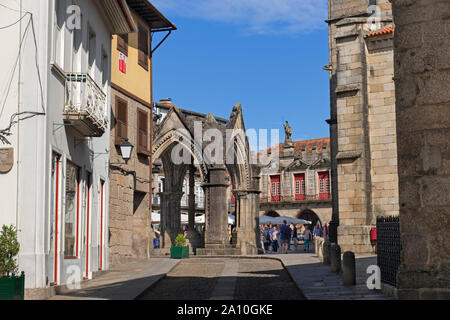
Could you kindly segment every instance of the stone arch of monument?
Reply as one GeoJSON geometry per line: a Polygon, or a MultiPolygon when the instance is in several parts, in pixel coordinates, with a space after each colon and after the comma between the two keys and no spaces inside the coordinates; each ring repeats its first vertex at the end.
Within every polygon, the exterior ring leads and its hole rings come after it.
{"type": "Polygon", "coordinates": [[[271,217],[280,217],[280,214],[277,212],[272,210],[267,212],[266,211],[265,215],[271,217]]]}
{"type": "Polygon", "coordinates": [[[249,147],[244,124],[241,104],[236,104],[228,121],[220,121],[211,114],[203,115],[191,112],[185,112],[173,105],[162,123],[154,127],[153,138],[152,157],[153,161],[161,159],[165,176],[164,183],[164,190],[161,194],[161,228],[162,246],[167,248],[173,245],[175,238],[181,231],[181,225],[180,221],[183,180],[188,172],[199,171],[205,194],[206,225],[203,239],[193,229],[193,225],[189,224],[188,238],[197,253],[211,254],[232,253],[252,254],[257,253],[259,244],[257,230],[257,214],[259,210],[259,194],[258,167],[251,164],[249,147]],[[234,247],[230,247],[228,235],[228,215],[226,194],[229,184],[226,180],[227,170],[232,181],[233,191],[236,201],[236,222],[234,247]],[[210,129],[216,135],[214,141],[221,140],[222,150],[215,150],[209,155],[210,141],[205,141],[203,133],[210,129]],[[223,157],[217,157],[220,151],[223,157]]]}
{"type": "Polygon", "coordinates": [[[302,219],[304,220],[311,221],[311,227],[313,227],[318,223],[316,222],[320,222],[321,225],[323,225],[323,221],[320,219],[319,215],[314,212],[315,211],[308,209],[304,209],[306,210],[302,210],[297,216],[298,219],[302,219]]]}

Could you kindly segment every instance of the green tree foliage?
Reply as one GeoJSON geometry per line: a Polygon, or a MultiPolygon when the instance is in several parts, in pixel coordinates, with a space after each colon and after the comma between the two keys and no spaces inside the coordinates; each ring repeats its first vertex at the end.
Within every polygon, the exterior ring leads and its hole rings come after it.
{"type": "Polygon", "coordinates": [[[18,273],[18,266],[16,262],[16,257],[18,254],[20,249],[20,245],[17,238],[17,228],[12,225],[10,227],[3,225],[0,235],[0,278],[9,277],[14,273],[18,273]]]}
{"type": "Polygon", "coordinates": [[[182,247],[186,245],[186,239],[183,234],[179,234],[175,240],[175,246],[180,247],[182,247]]]}

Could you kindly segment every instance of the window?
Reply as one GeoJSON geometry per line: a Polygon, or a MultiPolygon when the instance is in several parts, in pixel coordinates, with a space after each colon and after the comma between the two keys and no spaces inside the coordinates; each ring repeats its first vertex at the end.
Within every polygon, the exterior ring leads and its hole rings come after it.
{"type": "Polygon", "coordinates": [[[128,34],[124,34],[122,35],[118,35],[117,38],[117,50],[126,55],[127,57],[128,55],[128,34]]]}
{"type": "Polygon", "coordinates": [[[96,50],[96,37],[95,33],[91,30],[89,30],[88,54],[88,72],[93,79],[95,79],[95,70],[96,50]]]}
{"type": "Polygon", "coordinates": [[[280,176],[272,176],[271,179],[271,201],[274,202],[279,202],[281,199],[280,180],[280,176]]]}
{"type": "Polygon", "coordinates": [[[64,229],[64,254],[65,258],[74,258],[78,256],[79,211],[80,205],[79,197],[80,189],[80,169],[70,162],[67,162],[66,173],[65,200],[64,229]]]}
{"type": "Polygon", "coordinates": [[[118,97],[116,97],[116,110],[115,119],[116,117],[115,126],[115,144],[118,145],[122,144],[123,142],[127,137],[128,110],[127,109],[127,101],[124,100],[118,97]]]}
{"type": "Polygon", "coordinates": [[[139,65],[141,65],[144,69],[148,70],[148,64],[149,48],[149,44],[148,33],[147,29],[140,25],[139,24],[138,33],[138,48],[139,52],[138,59],[139,65]]]}
{"type": "Polygon", "coordinates": [[[109,59],[107,54],[104,50],[102,53],[102,71],[101,69],[102,75],[102,88],[105,92],[106,90],[106,88],[105,87],[108,81],[109,77],[109,59]]]}
{"type": "Polygon", "coordinates": [[[322,199],[329,199],[330,195],[330,185],[329,172],[323,172],[319,173],[319,198],[322,199]]]}
{"type": "Polygon", "coordinates": [[[305,194],[306,196],[305,187],[305,174],[297,174],[294,176],[295,186],[295,200],[305,200],[305,194]]]}
{"type": "Polygon", "coordinates": [[[138,141],[137,151],[139,154],[148,155],[150,154],[149,151],[148,136],[149,138],[148,129],[148,112],[143,111],[138,109],[137,116],[137,138],[138,136],[137,143],[138,141]]]}
{"type": "Polygon", "coordinates": [[[324,144],[322,148],[324,150],[322,151],[327,151],[328,146],[326,145],[328,144],[324,144]]]}

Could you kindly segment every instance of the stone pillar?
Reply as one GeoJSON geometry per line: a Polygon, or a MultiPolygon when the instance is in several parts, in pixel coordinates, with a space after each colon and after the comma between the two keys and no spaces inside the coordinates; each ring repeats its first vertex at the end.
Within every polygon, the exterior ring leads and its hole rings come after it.
{"type": "Polygon", "coordinates": [[[193,251],[196,252],[196,249],[202,246],[202,242],[200,234],[195,230],[195,215],[196,211],[195,196],[195,166],[191,165],[189,171],[189,183],[188,206],[188,227],[186,236],[193,251]]]}
{"type": "Polygon", "coordinates": [[[195,197],[195,167],[191,164],[189,171],[189,184],[188,205],[188,230],[194,230],[195,224],[195,214],[196,210],[195,197]]]}
{"type": "Polygon", "coordinates": [[[356,267],[355,254],[352,252],[348,251],[344,253],[343,258],[343,281],[345,286],[352,286],[356,285],[356,267]]]}
{"type": "Polygon", "coordinates": [[[174,244],[175,239],[181,232],[181,199],[184,193],[180,192],[160,192],[161,200],[161,248],[168,248],[174,244]]]}
{"type": "Polygon", "coordinates": [[[397,278],[398,297],[402,299],[450,299],[450,246],[448,242],[448,231],[450,223],[450,97],[450,43],[448,39],[450,8],[449,1],[440,2],[431,0],[413,1],[392,0],[394,19],[396,25],[394,42],[395,60],[396,109],[398,154],[399,194],[402,253],[402,262],[397,278]]]}
{"type": "Polygon", "coordinates": [[[206,193],[208,198],[206,212],[207,220],[205,234],[205,248],[223,248],[229,246],[228,235],[228,226],[227,193],[227,189],[229,186],[226,182],[226,176],[225,178],[226,168],[224,167],[216,167],[210,169],[209,175],[210,175],[209,183],[204,184],[204,188],[208,190],[206,193]]]}

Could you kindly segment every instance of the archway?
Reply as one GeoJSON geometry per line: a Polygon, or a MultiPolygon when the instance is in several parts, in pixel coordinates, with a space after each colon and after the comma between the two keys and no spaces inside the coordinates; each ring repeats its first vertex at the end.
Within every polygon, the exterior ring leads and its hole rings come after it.
{"type": "Polygon", "coordinates": [[[312,228],[317,225],[318,221],[322,226],[322,222],[317,214],[313,211],[309,209],[305,209],[307,210],[304,210],[297,215],[297,218],[309,221],[311,221],[312,224],[311,225],[312,228]]]}
{"type": "MultiPolygon", "coordinates": [[[[185,157],[180,155],[178,159],[184,159],[179,165],[175,160],[178,151],[192,160],[201,177],[203,187],[205,191],[205,212],[206,218],[204,244],[205,249],[210,249],[208,253],[218,252],[229,245],[228,230],[228,214],[227,191],[230,185],[227,176],[232,180],[233,192],[236,202],[236,222],[239,241],[235,247],[243,254],[250,254],[255,253],[259,245],[257,229],[257,213],[259,209],[257,200],[259,183],[257,179],[258,175],[255,166],[250,165],[250,155],[248,141],[245,134],[245,127],[243,122],[241,105],[234,106],[229,122],[218,121],[212,114],[205,115],[185,113],[174,105],[169,111],[163,122],[155,127],[152,152],[153,161],[161,159],[165,176],[164,183],[164,190],[161,194],[161,224],[164,247],[169,247],[181,230],[180,220],[181,210],[180,204],[183,193],[183,183],[187,172],[194,169],[192,164],[184,163],[185,157]],[[207,138],[203,139],[203,132],[208,130],[215,133],[214,140],[222,138],[224,143],[229,149],[223,148],[224,163],[218,160],[211,154],[209,159],[207,152],[210,143],[207,138]],[[229,136],[229,130],[233,133],[243,131],[243,136],[229,136]],[[229,151],[234,161],[228,162],[229,151]],[[198,128],[202,129],[202,135],[198,135],[198,128]]],[[[217,154],[214,148],[214,155],[217,154]]]]}
{"type": "Polygon", "coordinates": [[[265,214],[265,215],[271,217],[275,217],[273,218],[277,217],[280,217],[280,213],[279,215],[276,211],[270,211],[265,214]]]}

